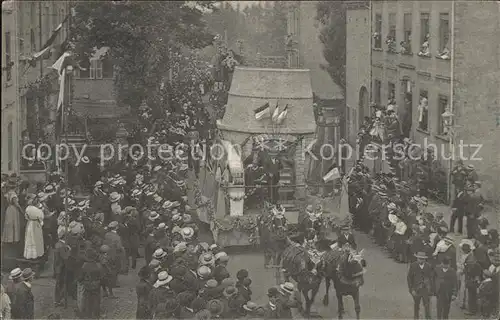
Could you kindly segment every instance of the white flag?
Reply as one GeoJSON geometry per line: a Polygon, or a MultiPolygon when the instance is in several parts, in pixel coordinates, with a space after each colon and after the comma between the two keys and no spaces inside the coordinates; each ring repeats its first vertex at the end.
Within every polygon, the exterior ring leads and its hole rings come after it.
{"type": "Polygon", "coordinates": [[[280,114],[280,112],[278,104],[277,104],[274,110],[272,117],[272,120],[275,124],[278,120],[278,118],[280,114]]]}
{"type": "Polygon", "coordinates": [[[336,167],[335,167],[326,174],[323,178],[324,182],[327,182],[332,181],[336,179],[340,178],[340,173],[338,168],[336,167]]]}
{"type": "Polygon", "coordinates": [[[277,124],[281,124],[285,119],[287,115],[288,109],[288,104],[287,104],[284,109],[279,115],[277,118],[277,124]]]}

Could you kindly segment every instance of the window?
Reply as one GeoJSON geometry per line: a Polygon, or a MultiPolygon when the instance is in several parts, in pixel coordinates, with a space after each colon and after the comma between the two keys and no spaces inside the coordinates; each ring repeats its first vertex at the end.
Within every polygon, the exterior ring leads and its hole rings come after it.
{"type": "Polygon", "coordinates": [[[77,68],[76,73],[77,78],[84,79],[89,79],[90,77],[90,64],[89,60],[85,60],[81,62],[80,65],[82,69],[77,68]]]}
{"type": "Polygon", "coordinates": [[[102,79],[102,65],[101,60],[95,59],[91,59],[90,64],[90,78],[93,79],[102,79]]]}
{"type": "Polygon", "coordinates": [[[10,81],[12,79],[12,75],[11,62],[12,64],[11,57],[11,39],[10,32],[5,32],[5,63],[6,77],[6,81],[10,81]]]}
{"type": "Polygon", "coordinates": [[[419,129],[427,132],[428,130],[428,92],[425,90],[420,90],[420,94],[418,110],[418,127],[419,129]]]}
{"type": "Polygon", "coordinates": [[[376,14],[375,17],[375,24],[374,43],[374,47],[378,49],[381,49],[382,47],[382,15],[380,14],[376,14]]]}
{"type": "Polygon", "coordinates": [[[388,100],[396,99],[395,98],[395,84],[391,82],[388,82],[388,100]]]}
{"type": "Polygon", "coordinates": [[[438,115],[439,119],[438,123],[439,123],[438,133],[441,135],[447,135],[448,133],[448,127],[446,126],[444,121],[442,117],[442,114],[447,110],[448,106],[448,99],[447,97],[443,95],[439,95],[438,100],[438,115]]]}
{"type": "Polygon", "coordinates": [[[441,13],[440,15],[439,36],[439,51],[441,54],[450,49],[449,46],[450,27],[449,22],[449,14],[447,13],[441,13]]]}
{"type": "Polygon", "coordinates": [[[412,26],[412,14],[410,13],[405,13],[404,16],[404,41],[402,44],[402,49],[401,53],[406,54],[412,54],[411,42],[412,26]]]}
{"type": "Polygon", "coordinates": [[[8,138],[7,136],[8,140],[8,171],[14,170],[13,169],[13,143],[14,139],[13,134],[13,124],[11,121],[8,125],[8,134],[7,132],[8,138]]]}
{"type": "Polygon", "coordinates": [[[396,36],[396,14],[394,13],[390,13],[389,16],[389,32],[386,39],[386,43],[388,46],[388,51],[391,52],[396,52],[396,46],[397,41],[396,36]]]}
{"type": "Polygon", "coordinates": [[[420,56],[424,56],[429,57],[430,55],[430,14],[428,13],[421,13],[420,16],[420,41],[421,47],[418,55],[420,56]]]}
{"type": "Polygon", "coordinates": [[[109,79],[109,78],[113,78],[113,65],[110,59],[106,58],[105,58],[101,60],[102,66],[102,78],[109,79]]]}
{"type": "Polygon", "coordinates": [[[374,87],[374,101],[377,106],[380,106],[381,104],[381,94],[382,84],[380,80],[375,80],[374,87]]]}

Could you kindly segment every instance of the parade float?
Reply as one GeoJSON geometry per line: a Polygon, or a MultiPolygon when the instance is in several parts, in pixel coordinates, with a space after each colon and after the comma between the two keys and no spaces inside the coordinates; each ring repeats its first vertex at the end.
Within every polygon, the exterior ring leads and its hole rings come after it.
{"type": "MultiPolygon", "coordinates": [[[[217,122],[218,134],[212,142],[212,146],[206,146],[206,158],[199,177],[199,190],[196,195],[200,220],[210,225],[215,242],[222,246],[237,246],[254,245],[259,243],[259,219],[264,213],[266,204],[270,203],[279,204],[283,209],[288,225],[297,225],[307,203],[313,202],[323,204],[321,199],[313,199],[308,195],[306,181],[309,163],[305,150],[315,139],[316,125],[313,109],[313,97],[309,70],[301,69],[276,69],[268,68],[236,67],[234,73],[229,91],[227,104],[223,118],[217,122]]],[[[327,215],[324,220],[331,220],[327,215]]]]}

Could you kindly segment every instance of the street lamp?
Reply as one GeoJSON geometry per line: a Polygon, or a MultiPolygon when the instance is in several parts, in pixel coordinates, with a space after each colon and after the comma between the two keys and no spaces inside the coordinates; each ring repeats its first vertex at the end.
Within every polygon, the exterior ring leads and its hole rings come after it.
{"type": "Polygon", "coordinates": [[[448,200],[451,206],[452,196],[452,171],[454,155],[455,154],[454,149],[454,137],[455,135],[453,123],[453,119],[455,115],[452,113],[449,107],[447,107],[444,113],[441,114],[444,122],[444,126],[447,130],[446,132],[449,138],[450,155],[448,169],[449,169],[448,176],[448,188],[447,192],[448,200]]]}

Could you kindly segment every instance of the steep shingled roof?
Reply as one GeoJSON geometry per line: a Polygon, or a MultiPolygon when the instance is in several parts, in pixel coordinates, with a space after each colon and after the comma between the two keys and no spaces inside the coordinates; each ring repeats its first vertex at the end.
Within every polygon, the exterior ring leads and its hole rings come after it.
{"type": "Polygon", "coordinates": [[[234,73],[225,114],[223,119],[218,124],[219,128],[223,130],[236,131],[252,133],[269,133],[274,130],[270,120],[255,120],[254,110],[268,102],[273,110],[277,102],[282,109],[288,104],[288,114],[280,129],[280,133],[313,133],[316,127],[312,108],[313,96],[309,69],[283,69],[261,68],[237,67],[234,73]]]}

